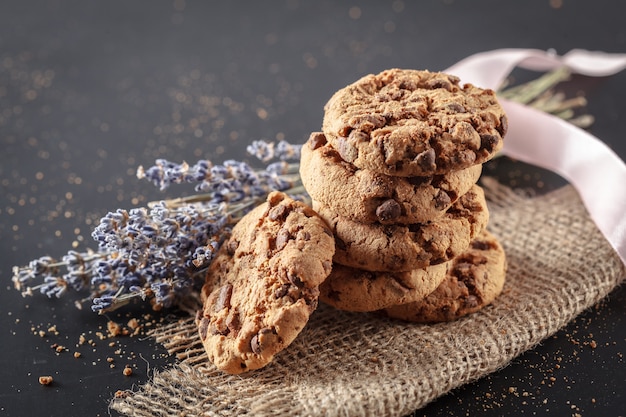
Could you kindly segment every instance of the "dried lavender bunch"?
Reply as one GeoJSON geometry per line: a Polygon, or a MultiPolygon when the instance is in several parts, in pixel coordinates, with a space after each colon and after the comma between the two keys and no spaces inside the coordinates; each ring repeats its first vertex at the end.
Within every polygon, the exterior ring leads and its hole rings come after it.
{"type": "Polygon", "coordinates": [[[268,193],[275,190],[284,191],[296,196],[303,193],[297,174],[298,165],[285,162],[291,157],[299,157],[299,146],[286,144],[277,147],[258,140],[248,151],[266,162],[275,157],[282,160],[256,170],[246,163],[229,160],[218,166],[204,159],[192,166],[160,160],[148,170],[138,169],[138,177],[148,179],[162,189],[181,183],[196,183],[196,190],[202,192],[187,197],[151,203],[147,206],[129,210],[119,209],[104,216],[91,234],[99,248],[82,253],[71,251],[58,261],[48,256],[32,261],[26,267],[13,267],[13,284],[27,296],[37,291],[49,297],[60,297],[70,289],[78,291],[89,289],[90,293],[86,300],[92,300],[92,310],[99,313],[110,311],[135,299],[148,300],[155,309],[183,304],[194,295],[202,284],[205,271],[221,243],[241,216],[265,199],[268,193]]]}

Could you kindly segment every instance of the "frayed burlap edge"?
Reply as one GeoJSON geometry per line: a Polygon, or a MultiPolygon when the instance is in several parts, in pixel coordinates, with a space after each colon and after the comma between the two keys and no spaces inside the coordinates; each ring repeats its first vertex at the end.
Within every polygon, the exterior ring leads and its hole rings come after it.
{"type": "Polygon", "coordinates": [[[431,325],[410,324],[386,319],[372,314],[345,313],[321,304],[297,339],[266,368],[240,376],[226,375],[216,370],[207,360],[191,319],[165,325],[152,333],[178,359],[175,365],[154,375],[151,381],[125,397],[112,400],[111,408],[127,416],[239,416],[244,415],[267,416],[289,415],[314,416],[400,416],[409,414],[449,391],[505,366],[514,358],[554,333],[583,311],[598,302],[623,281],[626,271],[619,258],[591,221],[575,190],[570,185],[542,197],[525,197],[487,178],[481,181],[488,197],[491,214],[489,228],[501,241],[507,253],[508,266],[507,281],[502,294],[493,304],[472,315],[453,322],[431,325]]]}

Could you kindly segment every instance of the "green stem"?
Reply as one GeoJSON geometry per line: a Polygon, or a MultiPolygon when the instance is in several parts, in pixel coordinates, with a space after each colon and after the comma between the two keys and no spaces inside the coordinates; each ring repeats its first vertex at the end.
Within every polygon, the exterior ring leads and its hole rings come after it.
{"type": "Polygon", "coordinates": [[[552,88],[559,83],[568,80],[571,74],[567,68],[564,67],[551,71],[534,80],[528,82],[511,88],[505,88],[499,92],[499,96],[504,98],[524,104],[528,104],[552,88]]]}

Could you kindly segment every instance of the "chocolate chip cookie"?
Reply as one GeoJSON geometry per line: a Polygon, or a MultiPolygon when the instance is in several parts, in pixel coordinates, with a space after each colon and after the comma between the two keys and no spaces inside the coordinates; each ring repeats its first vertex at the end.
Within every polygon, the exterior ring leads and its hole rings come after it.
{"type": "Polygon", "coordinates": [[[487,161],[501,149],[507,128],[507,118],[493,91],[476,87],[470,84],[460,85],[457,77],[443,73],[403,69],[390,69],[375,75],[370,74],[336,92],[325,105],[322,129],[331,145],[336,149],[344,160],[360,168],[394,176],[430,176],[463,169],[487,161]]]}
{"type": "Polygon", "coordinates": [[[351,267],[372,271],[408,271],[438,264],[448,261],[466,250],[472,240],[484,230],[488,222],[489,214],[483,191],[478,185],[474,185],[467,193],[460,197],[456,203],[440,218],[435,221],[408,225],[386,225],[358,223],[339,215],[327,206],[313,200],[313,207],[318,213],[330,225],[335,237],[336,247],[334,262],[351,267]]]}
{"type": "Polygon", "coordinates": [[[423,300],[384,309],[383,313],[390,317],[415,322],[441,322],[450,321],[477,311],[489,304],[501,293],[505,281],[506,269],[506,257],[502,247],[494,236],[485,231],[477,239],[473,240],[469,249],[451,261],[446,278],[437,289],[423,300]]]}
{"type": "Polygon", "coordinates": [[[447,268],[447,262],[426,268],[403,272],[373,272],[340,265],[335,263],[330,275],[320,286],[320,300],[340,310],[360,312],[371,312],[399,304],[403,304],[423,299],[437,288],[446,276],[447,268]]]}
{"type": "Polygon", "coordinates": [[[479,180],[483,165],[477,164],[465,169],[428,177],[406,177],[390,176],[359,168],[343,160],[337,151],[327,142],[324,133],[316,132],[311,134],[307,143],[301,149],[300,175],[304,186],[312,199],[328,206],[342,216],[361,223],[401,224],[421,223],[439,218],[464,194],[479,180]]]}
{"type": "Polygon", "coordinates": [[[229,238],[219,250],[208,271],[205,284],[202,290],[203,309],[197,313],[196,321],[200,337],[210,360],[220,369],[232,374],[240,373],[262,367],[268,364],[276,354],[289,345],[305,326],[310,315],[317,307],[319,292],[319,284],[325,280],[331,270],[335,244],[332,234],[325,222],[309,207],[278,192],[269,194],[267,201],[247,214],[235,225],[229,238]]]}

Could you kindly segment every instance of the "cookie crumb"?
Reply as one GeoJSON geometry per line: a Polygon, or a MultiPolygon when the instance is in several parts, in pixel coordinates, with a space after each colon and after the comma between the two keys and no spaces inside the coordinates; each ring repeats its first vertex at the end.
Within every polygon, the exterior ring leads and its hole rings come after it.
{"type": "Polygon", "coordinates": [[[130,376],[134,373],[133,372],[132,368],[128,365],[126,365],[122,371],[125,376],[130,376]]]}
{"type": "Polygon", "coordinates": [[[46,386],[52,384],[53,380],[53,377],[51,376],[40,376],[38,379],[39,383],[46,386]]]}
{"type": "Polygon", "coordinates": [[[117,398],[126,398],[130,396],[131,395],[129,392],[120,390],[117,390],[114,395],[116,399],[117,398]]]}

